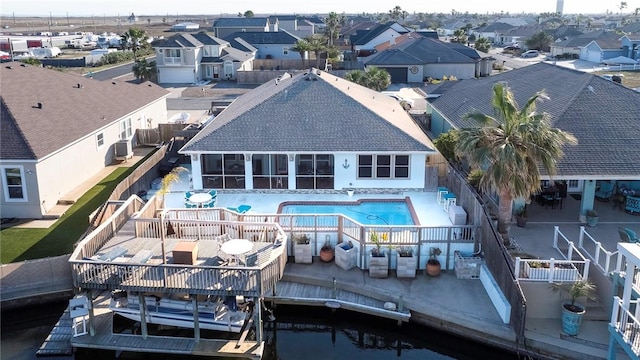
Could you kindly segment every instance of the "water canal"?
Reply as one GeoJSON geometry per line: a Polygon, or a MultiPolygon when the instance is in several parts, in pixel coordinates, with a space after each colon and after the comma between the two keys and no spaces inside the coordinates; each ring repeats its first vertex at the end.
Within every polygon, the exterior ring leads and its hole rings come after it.
{"type": "MultiPolygon", "coordinates": [[[[405,324],[398,329],[393,321],[342,311],[331,313],[330,309],[283,306],[279,306],[275,311],[276,321],[265,325],[264,333],[267,343],[264,360],[295,360],[303,358],[307,360],[346,359],[356,360],[413,359],[481,359],[490,358],[494,360],[518,359],[517,355],[509,353],[420,326],[412,324],[405,324]]],[[[66,306],[67,302],[57,302],[44,305],[3,311],[2,318],[0,358],[8,360],[41,359],[34,354],[55,323],[66,306]]],[[[163,354],[143,354],[132,352],[121,352],[116,358],[113,352],[92,350],[76,352],[75,359],[101,360],[106,359],[205,359],[200,357],[178,356],[171,356],[163,354]]],[[[72,359],[72,357],[47,357],[51,360],[72,359]]]]}

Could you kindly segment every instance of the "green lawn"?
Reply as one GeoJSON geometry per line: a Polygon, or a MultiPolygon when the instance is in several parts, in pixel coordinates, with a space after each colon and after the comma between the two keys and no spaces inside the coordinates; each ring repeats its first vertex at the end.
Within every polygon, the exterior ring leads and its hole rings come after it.
{"type": "Polygon", "coordinates": [[[74,245],[88,228],[90,214],[96,210],[100,205],[107,201],[116,186],[132,172],[136,166],[129,168],[123,167],[117,169],[88,191],[52,226],[47,229],[9,228],[0,231],[0,263],[4,264],[19,261],[62,255],[72,253],[74,245]]]}

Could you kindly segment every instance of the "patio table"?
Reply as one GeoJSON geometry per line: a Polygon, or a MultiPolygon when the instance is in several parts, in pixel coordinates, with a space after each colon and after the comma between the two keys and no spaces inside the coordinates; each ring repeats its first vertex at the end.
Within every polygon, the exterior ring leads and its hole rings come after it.
{"type": "Polygon", "coordinates": [[[220,249],[225,253],[231,255],[236,259],[237,264],[240,256],[245,254],[253,249],[253,244],[251,241],[244,239],[232,239],[223,243],[220,249]]]}
{"type": "Polygon", "coordinates": [[[198,207],[202,207],[202,205],[210,202],[213,198],[211,194],[207,193],[195,193],[189,197],[188,200],[193,203],[197,204],[198,207]]]}

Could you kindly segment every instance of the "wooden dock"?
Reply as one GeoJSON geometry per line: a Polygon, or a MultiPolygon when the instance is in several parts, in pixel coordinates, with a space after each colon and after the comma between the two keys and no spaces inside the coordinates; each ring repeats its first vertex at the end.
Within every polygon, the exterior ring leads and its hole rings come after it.
{"type": "Polygon", "coordinates": [[[72,329],[72,322],[70,315],[69,308],[67,308],[58,321],[39,349],[36,353],[37,356],[70,356],[74,353],[71,345],[72,329]]]}
{"type": "Polygon", "coordinates": [[[409,311],[403,309],[393,310],[388,310],[384,308],[385,302],[365,296],[339,289],[335,289],[322,286],[312,285],[283,281],[278,281],[276,295],[265,295],[265,302],[271,301],[276,304],[295,305],[318,306],[327,307],[335,309],[343,309],[404,322],[408,322],[411,316],[409,311]]]}

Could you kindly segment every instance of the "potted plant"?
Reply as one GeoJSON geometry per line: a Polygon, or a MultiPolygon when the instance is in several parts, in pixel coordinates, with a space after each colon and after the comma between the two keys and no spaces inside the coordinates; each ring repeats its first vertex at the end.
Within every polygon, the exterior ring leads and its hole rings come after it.
{"type": "Polygon", "coordinates": [[[310,237],[306,234],[296,234],[293,236],[294,248],[294,253],[295,263],[312,263],[312,249],[310,241],[310,237]]]}
{"type": "Polygon", "coordinates": [[[599,218],[598,215],[598,214],[595,210],[591,209],[592,210],[587,210],[586,215],[586,221],[588,226],[592,227],[596,226],[597,223],[599,218]]]}
{"type": "Polygon", "coordinates": [[[417,264],[417,259],[414,255],[413,248],[409,246],[403,246],[397,248],[396,269],[396,274],[398,278],[414,278],[416,274],[417,264]]]}
{"type": "Polygon", "coordinates": [[[568,295],[570,302],[562,302],[562,331],[568,335],[574,336],[578,334],[579,332],[582,319],[585,313],[585,306],[576,302],[577,299],[581,297],[588,297],[595,289],[595,285],[587,279],[583,279],[570,283],[553,283],[551,286],[554,291],[559,291],[563,294],[568,295]]]}
{"type": "Polygon", "coordinates": [[[437,256],[441,254],[441,250],[439,248],[435,247],[431,247],[429,253],[429,258],[427,262],[427,273],[431,276],[438,276],[440,273],[441,269],[441,265],[438,259],[437,260],[437,256]]]}
{"type": "Polygon", "coordinates": [[[326,240],[322,247],[320,251],[320,259],[324,262],[331,262],[334,258],[335,253],[334,248],[333,248],[329,239],[326,239],[326,240]]]}
{"type": "Polygon", "coordinates": [[[516,222],[518,227],[525,227],[527,222],[527,217],[526,206],[523,206],[516,211],[516,222]]]}
{"type": "Polygon", "coordinates": [[[388,255],[381,249],[382,243],[388,241],[388,234],[384,233],[379,235],[373,230],[370,237],[371,242],[377,246],[370,252],[369,273],[370,277],[381,278],[385,278],[388,276],[389,260],[388,255]]]}

